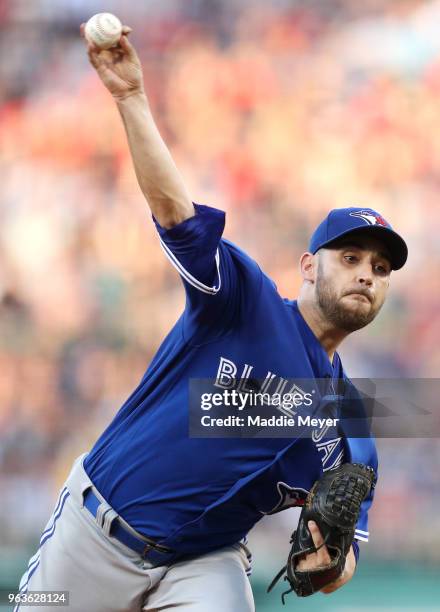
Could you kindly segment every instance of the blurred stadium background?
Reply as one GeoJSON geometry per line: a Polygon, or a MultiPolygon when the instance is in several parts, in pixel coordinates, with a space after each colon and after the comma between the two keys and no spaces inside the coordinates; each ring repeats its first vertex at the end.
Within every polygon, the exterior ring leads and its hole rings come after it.
{"type": "MultiPolygon", "coordinates": [[[[136,183],[117,110],[88,63],[77,27],[95,12],[112,11],[134,28],[132,38],[144,63],[146,87],[157,121],[195,199],[227,210],[227,236],[249,251],[276,281],[282,295],[294,296],[299,286],[297,262],[312,229],[331,208],[353,204],[376,207],[407,237],[411,255],[406,269],[392,276],[391,295],[378,321],[354,337],[341,350],[347,371],[353,376],[437,377],[440,370],[440,1],[407,0],[240,1],[169,0],[136,2],[80,0],[0,0],[0,559],[0,589],[15,589],[73,459],[88,449],[142,375],[152,355],[184,304],[179,281],[160,250],[146,207],[136,183]]],[[[440,610],[438,583],[440,563],[440,445],[437,439],[380,440],[381,477],[371,518],[371,542],[362,546],[357,578],[335,595],[288,601],[289,606],[304,610],[440,610]]],[[[284,562],[289,534],[295,524],[295,510],[264,521],[249,538],[257,561],[253,580],[258,612],[282,610],[279,593],[264,595],[266,584],[284,562]]]]}

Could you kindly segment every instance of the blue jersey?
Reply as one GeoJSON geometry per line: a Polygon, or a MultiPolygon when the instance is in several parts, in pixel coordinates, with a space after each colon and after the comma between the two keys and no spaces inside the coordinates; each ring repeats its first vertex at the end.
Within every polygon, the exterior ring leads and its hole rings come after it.
{"type": "MultiPolygon", "coordinates": [[[[289,378],[345,378],[338,354],[331,364],[325,351],[301,315],[296,302],[281,298],[273,282],[247,254],[222,237],[225,219],[223,212],[207,206],[195,205],[195,215],[167,231],[156,223],[163,250],[181,275],[186,291],[186,305],[183,313],[162,344],[138,386],[119,411],[86,458],[84,466],[93,483],[111,506],[137,531],[183,554],[199,554],[237,542],[264,516],[303,503],[306,494],[324,471],[343,461],[365,463],[377,469],[376,451],[372,438],[342,439],[231,438],[215,439],[190,438],[188,434],[188,382],[190,378],[221,379],[226,377],[282,380],[289,378]]],[[[363,504],[356,537],[368,541],[367,512],[372,500],[371,496],[363,504]]]]}

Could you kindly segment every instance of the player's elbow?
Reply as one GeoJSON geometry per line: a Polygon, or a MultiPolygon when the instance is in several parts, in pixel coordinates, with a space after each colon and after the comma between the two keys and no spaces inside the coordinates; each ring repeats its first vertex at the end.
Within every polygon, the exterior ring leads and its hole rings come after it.
{"type": "Polygon", "coordinates": [[[195,212],[194,205],[190,202],[186,202],[181,205],[166,206],[162,206],[157,210],[153,210],[154,216],[159,224],[165,229],[170,229],[190,218],[194,216],[195,212]]]}

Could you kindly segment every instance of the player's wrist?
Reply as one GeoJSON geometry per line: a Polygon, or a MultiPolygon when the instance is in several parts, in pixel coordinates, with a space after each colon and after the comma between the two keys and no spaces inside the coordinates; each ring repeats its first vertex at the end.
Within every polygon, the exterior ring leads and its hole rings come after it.
{"type": "Polygon", "coordinates": [[[124,105],[129,104],[136,101],[140,101],[147,102],[146,94],[142,86],[131,91],[121,94],[113,94],[113,98],[118,105],[124,105]]]}

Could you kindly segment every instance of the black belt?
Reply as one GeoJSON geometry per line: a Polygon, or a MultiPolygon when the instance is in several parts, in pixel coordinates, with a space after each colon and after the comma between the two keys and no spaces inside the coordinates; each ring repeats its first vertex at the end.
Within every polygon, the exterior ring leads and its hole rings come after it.
{"type": "MultiPolygon", "coordinates": [[[[111,524],[109,532],[111,536],[131,549],[139,553],[142,557],[150,562],[155,566],[166,565],[176,557],[176,552],[165,546],[158,544],[152,540],[143,536],[139,537],[132,533],[120,522],[116,515],[111,524]]],[[[98,509],[102,502],[95,494],[90,487],[83,495],[84,505],[96,519],[98,509]]],[[[105,518],[105,512],[102,517],[102,523],[105,518]]],[[[107,512],[111,510],[110,507],[107,512]]]]}

